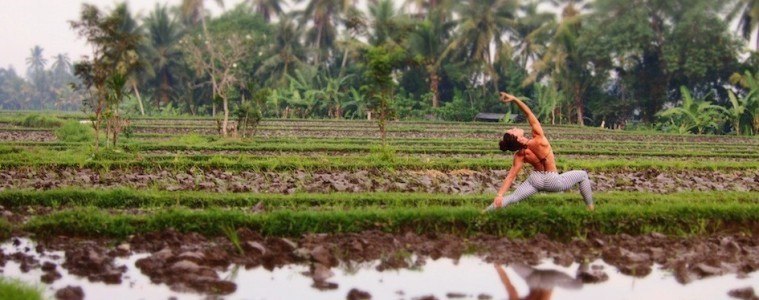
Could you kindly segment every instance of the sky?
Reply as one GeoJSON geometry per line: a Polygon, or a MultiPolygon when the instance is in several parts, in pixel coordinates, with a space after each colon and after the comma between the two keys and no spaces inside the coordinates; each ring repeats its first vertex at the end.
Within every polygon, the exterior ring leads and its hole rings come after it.
{"type": "MultiPolygon", "coordinates": [[[[63,53],[68,55],[72,62],[89,53],[89,49],[84,40],[78,37],[75,31],[70,28],[69,21],[78,19],[82,3],[89,3],[108,10],[115,6],[116,0],[90,0],[86,1],[74,0],[0,0],[0,54],[0,68],[6,68],[11,64],[19,75],[24,76],[27,68],[26,59],[35,45],[42,47],[44,56],[48,61],[48,67],[52,62],[52,58],[58,54],[63,53]]],[[[182,0],[126,0],[132,13],[143,16],[148,14],[154,7],[156,3],[167,4],[171,6],[179,5],[182,0]]],[[[213,15],[218,15],[222,11],[214,1],[207,1],[206,5],[213,15]]],[[[243,0],[224,0],[225,8],[232,8],[243,0]]]]}
{"type": "MultiPolygon", "coordinates": [[[[109,10],[115,6],[116,0],[0,0],[0,55],[0,68],[6,68],[11,65],[20,76],[25,76],[27,67],[26,58],[30,56],[31,50],[36,44],[43,48],[43,54],[48,60],[48,67],[52,62],[52,58],[58,54],[63,53],[68,55],[72,62],[79,60],[81,56],[89,53],[89,49],[84,40],[78,37],[75,32],[70,28],[69,21],[78,19],[82,3],[94,4],[103,9],[109,10]]],[[[182,0],[126,0],[132,12],[138,16],[145,16],[153,9],[156,3],[167,4],[171,6],[179,5],[182,0]]],[[[213,15],[219,15],[223,10],[213,1],[207,1],[206,5],[213,15]]],[[[225,8],[229,10],[244,0],[224,0],[225,8]]],[[[756,40],[752,39],[751,46],[755,45],[756,40]]]]}

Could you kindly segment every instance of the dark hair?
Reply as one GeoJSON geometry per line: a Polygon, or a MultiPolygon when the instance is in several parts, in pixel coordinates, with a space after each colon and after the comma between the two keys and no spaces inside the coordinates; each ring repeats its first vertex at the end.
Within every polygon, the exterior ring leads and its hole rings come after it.
{"type": "Polygon", "coordinates": [[[524,145],[523,145],[517,141],[517,137],[509,133],[504,133],[503,138],[499,143],[499,147],[501,151],[516,151],[520,150],[524,148],[524,145]]]}

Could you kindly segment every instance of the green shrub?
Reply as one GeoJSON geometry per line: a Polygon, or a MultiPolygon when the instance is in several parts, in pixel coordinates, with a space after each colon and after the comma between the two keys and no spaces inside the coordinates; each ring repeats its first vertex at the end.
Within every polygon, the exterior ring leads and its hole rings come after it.
{"type": "Polygon", "coordinates": [[[94,129],[90,126],[86,124],[82,124],[78,121],[72,120],[73,121],[68,121],[55,131],[55,133],[58,139],[63,142],[89,142],[93,141],[95,136],[94,129]]]}
{"type": "Polygon", "coordinates": [[[52,128],[61,126],[64,121],[56,117],[37,114],[31,114],[26,116],[23,120],[17,123],[17,125],[25,127],[38,128],[52,128]]]}
{"type": "Polygon", "coordinates": [[[437,109],[437,115],[442,119],[448,121],[472,121],[478,112],[472,103],[467,102],[461,95],[455,95],[453,101],[446,103],[441,107],[437,109]]]}

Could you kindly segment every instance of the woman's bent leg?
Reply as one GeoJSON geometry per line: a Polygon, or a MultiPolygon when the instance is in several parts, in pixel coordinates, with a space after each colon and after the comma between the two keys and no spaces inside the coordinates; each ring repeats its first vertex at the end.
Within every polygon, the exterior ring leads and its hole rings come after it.
{"type": "Polygon", "coordinates": [[[580,192],[585,202],[588,207],[593,207],[593,202],[591,184],[588,175],[586,171],[578,170],[574,170],[563,173],[559,175],[559,179],[558,186],[555,186],[557,190],[565,191],[569,189],[574,185],[579,183],[580,192]]]}

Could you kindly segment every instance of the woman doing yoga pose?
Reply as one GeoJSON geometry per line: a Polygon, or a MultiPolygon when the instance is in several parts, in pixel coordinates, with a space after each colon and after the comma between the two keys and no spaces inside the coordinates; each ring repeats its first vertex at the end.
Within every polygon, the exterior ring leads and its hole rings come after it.
{"type": "Polygon", "coordinates": [[[593,211],[594,207],[590,182],[587,172],[579,170],[571,171],[559,174],[556,167],[555,158],[550,144],[544,133],[540,123],[526,104],[512,95],[501,91],[500,100],[506,104],[513,102],[524,112],[532,129],[532,138],[525,137],[524,130],[515,127],[507,130],[499,144],[501,151],[515,151],[513,164],[503,184],[493,202],[486,210],[490,210],[503,207],[522,200],[539,191],[554,192],[565,191],[579,183],[580,191],[588,209],[593,211]],[[525,161],[535,168],[527,179],[518,186],[514,192],[504,198],[504,194],[508,191],[517,175],[522,168],[525,161]]]}

